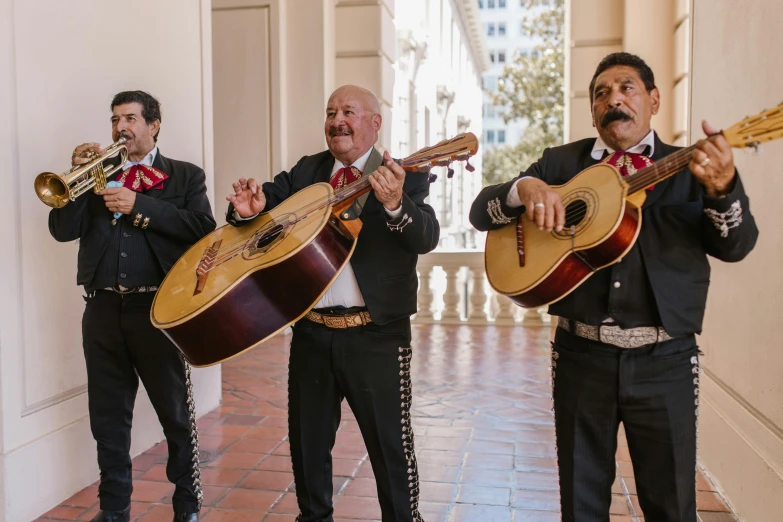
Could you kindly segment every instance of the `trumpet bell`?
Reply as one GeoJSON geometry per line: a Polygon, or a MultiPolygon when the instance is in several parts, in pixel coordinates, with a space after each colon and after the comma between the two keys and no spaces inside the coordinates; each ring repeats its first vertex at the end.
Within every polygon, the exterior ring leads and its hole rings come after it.
{"type": "Polygon", "coordinates": [[[49,172],[44,172],[37,176],[34,183],[35,187],[35,191],[40,200],[49,207],[56,208],[62,208],[70,201],[69,192],[62,179],[59,175],[49,172]]]}

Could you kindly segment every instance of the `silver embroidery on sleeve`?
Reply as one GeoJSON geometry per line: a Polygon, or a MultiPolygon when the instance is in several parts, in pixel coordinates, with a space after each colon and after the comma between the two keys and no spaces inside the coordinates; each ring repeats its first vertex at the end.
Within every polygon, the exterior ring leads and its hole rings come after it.
{"type": "Polygon", "coordinates": [[[407,465],[409,497],[413,522],[424,522],[419,510],[419,476],[417,462],[414,450],[414,436],[412,431],[410,410],[412,403],[412,395],[410,371],[412,354],[412,348],[406,348],[400,347],[398,358],[400,369],[399,373],[400,379],[401,418],[402,442],[407,465]]]}
{"type": "Polygon", "coordinates": [[[725,238],[728,237],[729,229],[739,226],[742,222],[742,210],[740,201],[736,200],[726,212],[719,212],[713,209],[707,208],[704,209],[705,214],[710,218],[714,225],[721,233],[721,237],[725,238]]]}
{"type": "Polygon", "coordinates": [[[489,214],[493,224],[507,224],[513,220],[503,214],[500,199],[496,198],[489,201],[488,204],[488,214],[489,214]]]}
{"type": "Polygon", "coordinates": [[[195,403],[193,397],[193,390],[191,376],[191,367],[183,356],[183,362],[185,370],[185,382],[187,390],[187,405],[191,427],[192,461],[192,468],[193,488],[198,500],[198,508],[201,509],[203,498],[203,492],[200,474],[199,449],[198,431],[196,419],[195,403]]]}
{"type": "Polygon", "coordinates": [[[392,223],[387,221],[387,226],[391,231],[402,232],[407,225],[412,223],[413,219],[405,212],[398,222],[392,223]]]}

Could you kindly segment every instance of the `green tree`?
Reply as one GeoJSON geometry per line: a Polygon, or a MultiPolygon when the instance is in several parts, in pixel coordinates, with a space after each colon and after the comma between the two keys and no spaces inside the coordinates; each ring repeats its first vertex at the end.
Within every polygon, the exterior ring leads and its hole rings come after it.
{"type": "Polygon", "coordinates": [[[516,119],[525,119],[528,125],[519,143],[515,146],[498,147],[484,153],[483,166],[483,180],[485,185],[497,183],[511,179],[540,157],[545,148],[561,144],[563,139],[564,103],[564,0],[527,0],[527,9],[542,7],[524,21],[523,27],[527,34],[539,41],[532,53],[515,56],[510,64],[505,66],[498,83],[498,91],[490,93],[493,102],[502,113],[506,123],[516,119]]]}

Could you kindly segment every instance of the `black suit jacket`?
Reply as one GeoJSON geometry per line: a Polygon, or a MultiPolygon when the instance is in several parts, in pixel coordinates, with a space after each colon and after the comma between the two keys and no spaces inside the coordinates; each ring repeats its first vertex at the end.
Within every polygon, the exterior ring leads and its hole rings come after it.
{"type": "MultiPolygon", "coordinates": [[[[164,273],[168,271],[187,249],[204,236],[215,229],[216,225],[206,193],[205,172],[194,164],[163,157],[159,149],[152,166],[169,175],[162,189],[156,189],[137,194],[134,209],[125,219],[133,218],[138,214],[150,218],[146,229],[139,229],[145,236],[164,273]]],[[[108,244],[112,234],[111,213],[107,210],[103,198],[90,191],[62,208],[51,210],[49,216],[49,230],[53,237],[60,242],[79,240],[77,285],[88,285],[92,279],[99,261],[108,244]]]]}
{"type": "MultiPolygon", "coordinates": [[[[710,276],[709,255],[726,262],[738,262],[754,248],[759,233],[749,207],[749,200],[737,175],[732,192],[724,198],[707,198],[701,185],[687,168],[655,186],[654,190],[649,191],[642,212],[642,225],[638,240],[661,320],[666,330],[673,335],[683,335],[701,332],[710,276]],[[741,222],[724,237],[706,213],[705,208],[726,213],[734,204],[739,205],[742,211],[741,222]]],[[[520,176],[531,176],[541,179],[550,185],[560,185],[570,180],[584,169],[597,163],[590,155],[595,139],[591,138],[544,150],[541,158],[520,176]]],[[[490,203],[499,204],[502,212],[506,217],[514,219],[524,213],[524,207],[511,208],[506,205],[506,197],[514,180],[482,189],[471,207],[470,221],[478,230],[490,230],[504,226],[488,212],[490,203]]],[[[571,319],[578,319],[579,301],[575,293],[549,306],[551,314],[571,319]]],[[[662,143],[656,133],[653,160],[657,161],[680,148],[662,143]]]]}
{"type": "MultiPolygon", "coordinates": [[[[402,217],[395,220],[389,220],[382,206],[371,191],[359,216],[363,225],[350,261],[361,292],[373,321],[380,325],[411,316],[417,312],[417,294],[418,282],[416,270],[418,255],[428,253],[437,246],[439,239],[439,225],[432,207],[424,202],[429,193],[429,183],[426,174],[412,173],[407,175],[403,189],[402,217]]],[[[262,185],[267,202],[264,211],[269,211],[296,192],[315,183],[328,182],[335,159],[328,150],[318,154],[303,157],[289,172],[281,172],[273,180],[262,185]]],[[[248,222],[235,220],[233,206],[229,205],[226,219],[231,225],[240,226],[248,222]]]]}

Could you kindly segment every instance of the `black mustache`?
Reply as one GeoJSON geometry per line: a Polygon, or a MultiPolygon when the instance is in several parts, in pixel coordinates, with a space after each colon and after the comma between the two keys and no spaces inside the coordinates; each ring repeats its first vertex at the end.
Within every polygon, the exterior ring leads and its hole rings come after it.
{"type": "Polygon", "coordinates": [[[630,121],[631,117],[622,111],[618,109],[613,109],[606,112],[602,118],[601,123],[602,126],[605,126],[615,121],[630,121]]]}
{"type": "Polygon", "coordinates": [[[349,135],[354,134],[346,127],[334,127],[329,129],[329,136],[332,137],[336,135],[343,134],[349,135]]]}

